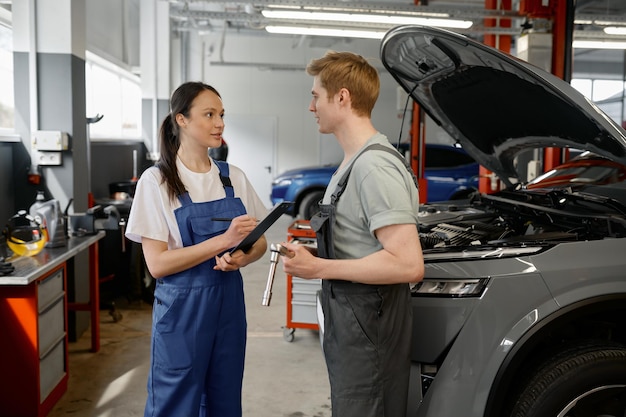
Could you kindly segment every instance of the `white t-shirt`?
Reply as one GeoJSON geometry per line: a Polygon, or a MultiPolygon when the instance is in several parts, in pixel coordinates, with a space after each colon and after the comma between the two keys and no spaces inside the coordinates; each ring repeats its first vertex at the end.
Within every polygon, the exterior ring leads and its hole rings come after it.
{"type": "MultiPolygon", "coordinates": [[[[132,241],[141,243],[142,237],[167,242],[169,250],[183,247],[182,240],[173,210],[182,206],[178,199],[172,200],[168,196],[166,183],[162,183],[162,176],[160,170],[154,166],[149,168],[143,173],[138,181],[129,216],[125,236],[132,241]]],[[[225,198],[226,194],[222,183],[219,177],[219,170],[213,159],[210,171],[205,173],[199,173],[191,171],[177,157],[176,164],[180,178],[189,193],[192,202],[197,203],[217,200],[225,198]]],[[[234,189],[235,197],[240,198],[248,214],[260,220],[264,218],[268,211],[242,170],[229,163],[229,176],[234,189]]]]}

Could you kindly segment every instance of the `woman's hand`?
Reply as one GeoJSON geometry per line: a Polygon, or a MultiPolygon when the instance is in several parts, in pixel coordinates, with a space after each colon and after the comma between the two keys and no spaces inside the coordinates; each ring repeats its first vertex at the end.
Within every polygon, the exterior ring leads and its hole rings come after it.
{"type": "Polygon", "coordinates": [[[226,231],[222,236],[227,241],[227,247],[232,248],[238,244],[256,227],[257,223],[257,219],[246,214],[233,218],[229,227],[226,231]]]}
{"type": "Polygon", "coordinates": [[[267,244],[265,236],[261,236],[248,252],[249,253],[245,253],[241,250],[238,250],[233,253],[226,252],[221,256],[215,256],[216,265],[214,266],[213,270],[230,271],[239,269],[259,259],[265,252],[267,248],[267,244]]]}
{"type": "Polygon", "coordinates": [[[167,242],[150,239],[146,237],[142,237],[142,246],[147,265],[150,272],[156,279],[185,270],[215,257],[217,265],[215,269],[219,269],[227,271],[238,269],[260,258],[266,250],[266,243],[264,236],[256,242],[246,255],[241,251],[231,254],[220,256],[224,251],[234,247],[238,244],[255,228],[257,223],[256,218],[246,215],[235,217],[226,232],[194,245],[175,249],[168,249],[167,242]]]}
{"type": "Polygon", "coordinates": [[[215,258],[216,264],[213,269],[215,270],[228,271],[232,271],[237,270],[241,267],[245,266],[244,262],[242,262],[245,255],[242,250],[238,250],[231,254],[227,252],[221,256],[216,256],[215,258]]]}

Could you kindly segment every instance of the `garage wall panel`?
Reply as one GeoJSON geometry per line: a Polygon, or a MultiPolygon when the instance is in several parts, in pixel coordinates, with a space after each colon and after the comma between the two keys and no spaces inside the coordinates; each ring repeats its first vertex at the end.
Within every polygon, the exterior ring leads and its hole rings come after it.
{"type": "MultiPolygon", "coordinates": [[[[214,85],[223,96],[227,113],[275,116],[277,120],[276,173],[292,168],[314,165],[333,157],[327,153],[338,151],[332,143],[329,152],[324,147],[332,137],[321,137],[313,116],[308,109],[311,97],[312,78],[306,74],[305,68],[311,59],[322,57],[327,50],[355,52],[369,59],[379,70],[381,77],[381,94],[373,115],[374,125],[392,140],[396,140],[400,130],[396,101],[396,83],[384,70],[379,58],[379,41],[358,40],[346,41],[342,39],[308,39],[302,40],[298,37],[256,36],[241,34],[227,34],[223,40],[220,32],[190,39],[189,64],[190,78],[203,80],[214,85]]],[[[339,154],[334,160],[341,159],[339,154]]],[[[409,132],[405,129],[405,138],[409,132]]]]}

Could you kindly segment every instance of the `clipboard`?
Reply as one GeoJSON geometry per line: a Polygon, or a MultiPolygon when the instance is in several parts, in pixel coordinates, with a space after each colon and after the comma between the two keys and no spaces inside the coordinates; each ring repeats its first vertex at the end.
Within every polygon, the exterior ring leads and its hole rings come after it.
{"type": "Polygon", "coordinates": [[[282,202],[273,207],[273,208],[267,216],[234,248],[230,250],[231,254],[237,250],[241,250],[246,253],[252,246],[269,228],[273,224],[285,213],[293,206],[294,202],[282,202]]]}

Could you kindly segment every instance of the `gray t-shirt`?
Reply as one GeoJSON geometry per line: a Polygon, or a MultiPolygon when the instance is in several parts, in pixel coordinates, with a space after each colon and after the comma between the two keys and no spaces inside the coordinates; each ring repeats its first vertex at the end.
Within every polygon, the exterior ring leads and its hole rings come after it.
{"type": "MultiPolygon", "coordinates": [[[[418,224],[419,195],[411,174],[400,159],[390,153],[378,150],[369,150],[359,157],[354,164],[344,192],[339,199],[337,205],[334,232],[336,257],[340,259],[349,259],[360,258],[382,249],[380,242],[375,238],[374,231],[382,227],[395,224],[418,224]]],[[[335,192],[338,182],[358,153],[352,160],[333,175],[324,195],[323,204],[329,204],[331,195],[335,192]]],[[[363,149],[371,144],[380,143],[393,149],[386,136],[378,133],[368,140],[363,149]]]]}

